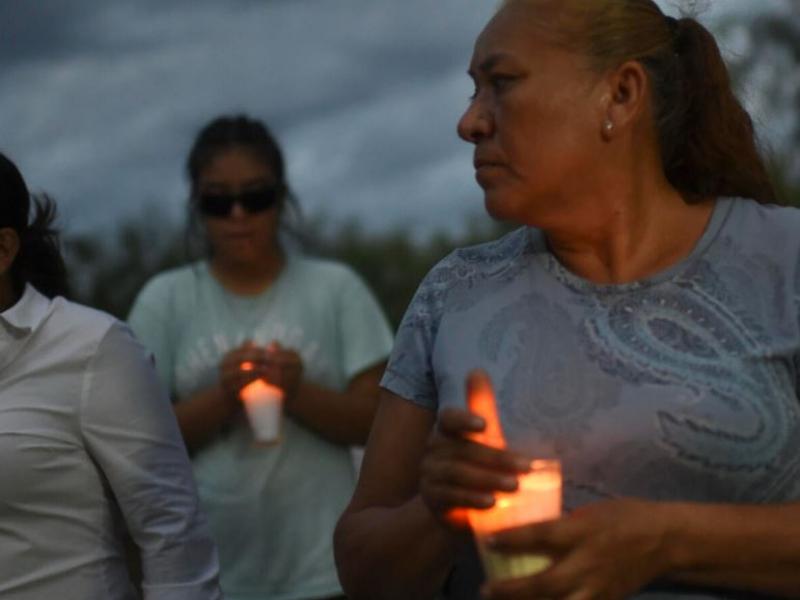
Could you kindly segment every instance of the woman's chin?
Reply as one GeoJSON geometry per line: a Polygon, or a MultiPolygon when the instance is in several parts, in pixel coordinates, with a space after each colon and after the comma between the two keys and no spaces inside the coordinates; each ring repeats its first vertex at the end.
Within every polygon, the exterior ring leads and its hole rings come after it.
{"type": "Polygon", "coordinates": [[[514,210],[516,204],[507,195],[501,194],[496,191],[490,190],[486,190],[484,197],[484,204],[486,212],[495,220],[504,221],[519,221],[518,210],[514,210]]]}

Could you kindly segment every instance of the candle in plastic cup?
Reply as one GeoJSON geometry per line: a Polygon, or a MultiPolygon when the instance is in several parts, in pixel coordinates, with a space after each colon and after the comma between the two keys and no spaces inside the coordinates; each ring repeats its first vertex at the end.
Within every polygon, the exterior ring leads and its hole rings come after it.
{"type": "Polygon", "coordinates": [[[273,443],[278,441],[280,436],[283,399],[284,399],[283,390],[260,379],[256,379],[241,390],[240,395],[245,407],[249,422],[257,442],[264,443],[273,443]]]}
{"type": "Polygon", "coordinates": [[[486,575],[489,580],[500,580],[533,575],[550,566],[550,558],[536,554],[515,554],[501,553],[490,549],[485,543],[485,538],[496,532],[537,522],[559,518],[562,510],[562,481],[560,463],[556,460],[534,460],[531,464],[531,471],[518,477],[518,490],[511,493],[495,493],[495,506],[485,510],[469,510],[469,518],[475,537],[486,575]]]}

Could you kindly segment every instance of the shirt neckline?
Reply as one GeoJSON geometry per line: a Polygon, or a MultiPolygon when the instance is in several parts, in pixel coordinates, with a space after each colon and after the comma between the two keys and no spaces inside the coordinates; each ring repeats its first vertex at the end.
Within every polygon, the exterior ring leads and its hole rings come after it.
{"type": "Polygon", "coordinates": [[[543,233],[539,232],[538,249],[538,255],[545,269],[560,281],[572,288],[581,291],[608,295],[628,292],[652,286],[673,279],[682,273],[703,256],[714,242],[732,210],[734,202],[732,198],[717,198],[710,218],[703,233],[690,253],[682,259],[660,271],[640,280],[618,284],[601,284],[593,282],[574,273],[564,266],[548,248],[543,233]]]}
{"type": "Polygon", "coordinates": [[[255,294],[239,294],[226,289],[217,279],[212,272],[210,267],[210,263],[206,260],[201,261],[199,266],[202,270],[204,277],[210,282],[212,287],[223,297],[229,302],[238,306],[242,306],[257,305],[265,300],[264,299],[275,295],[275,290],[282,286],[290,270],[294,268],[295,258],[292,254],[287,252],[285,255],[285,262],[283,267],[272,283],[263,290],[255,294]]]}
{"type": "Polygon", "coordinates": [[[6,325],[16,332],[22,334],[26,334],[37,328],[44,319],[48,312],[51,302],[51,300],[44,296],[29,283],[25,287],[22,297],[11,307],[0,313],[0,320],[6,325]]]}

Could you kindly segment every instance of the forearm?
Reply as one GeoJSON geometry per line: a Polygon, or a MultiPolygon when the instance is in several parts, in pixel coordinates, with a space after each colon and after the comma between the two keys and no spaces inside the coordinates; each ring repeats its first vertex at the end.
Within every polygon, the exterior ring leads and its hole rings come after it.
{"type": "Polygon", "coordinates": [[[800,597],[800,503],[778,505],[723,505],[677,504],[666,505],[669,524],[665,538],[665,551],[670,565],[671,579],[684,583],[747,589],[778,596],[800,597]]]}
{"type": "Polygon", "coordinates": [[[358,445],[365,443],[375,413],[377,401],[375,393],[352,390],[337,392],[312,383],[302,382],[293,397],[289,398],[286,405],[287,413],[307,427],[313,430],[330,441],[341,444],[358,445]]]}
{"type": "Polygon", "coordinates": [[[239,403],[226,398],[221,387],[214,386],[201,391],[174,405],[175,414],[186,446],[191,450],[200,448],[216,436],[224,425],[229,422],[240,407],[239,403]]]}
{"type": "Polygon", "coordinates": [[[452,558],[460,542],[457,536],[438,523],[419,497],[415,496],[411,501],[396,507],[372,507],[353,512],[348,510],[341,519],[334,535],[337,567],[346,594],[353,600],[405,600],[409,598],[424,600],[435,597],[441,589],[452,565],[452,558]]]}

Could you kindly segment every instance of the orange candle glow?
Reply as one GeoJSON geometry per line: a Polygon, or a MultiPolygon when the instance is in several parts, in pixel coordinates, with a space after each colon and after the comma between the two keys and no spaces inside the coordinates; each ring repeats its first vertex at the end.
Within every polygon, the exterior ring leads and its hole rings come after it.
{"type": "MultiPolygon", "coordinates": [[[[518,490],[510,493],[498,492],[494,494],[495,504],[489,509],[466,509],[467,518],[473,531],[487,576],[492,581],[535,574],[549,566],[550,560],[545,556],[534,554],[504,554],[492,551],[485,543],[486,537],[499,531],[559,517],[562,509],[562,480],[560,464],[558,460],[533,460],[529,472],[518,476],[518,490]]],[[[469,410],[482,418],[486,426],[482,432],[473,433],[469,436],[473,441],[503,450],[507,445],[500,423],[495,397],[488,374],[478,370],[470,373],[467,380],[467,399],[469,410]]]]}
{"type": "Polygon", "coordinates": [[[470,509],[469,518],[487,576],[490,580],[498,580],[535,574],[549,566],[550,560],[545,556],[534,554],[503,554],[490,550],[484,542],[486,537],[496,532],[537,522],[559,518],[562,510],[562,478],[559,460],[534,460],[531,464],[531,472],[518,476],[518,490],[511,493],[495,493],[495,506],[484,510],[470,509]]]}
{"type": "Polygon", "coordinates": [[[240,369],[243,371],[252,371],[254,368],[254,364],[249,361],[245,361],[240,364],[240,369]]]}
{"type": "Polygon", "coordinates": [[[279,440],[282,409],[284,394],[282,389],[268,383],[262,379],[257,379],[240,390],[240,397],[244,404],[248,419],[257,442],[272,443],[279,440]]]}
{"type": "Polygon", "coordinates": [[[484,431],[471,434],[470,437],[473,441],[496,448],[501,449],[507,447],[500,423],[495,397],[489,377],[485,372],[477,370],[470,373],[467,380],[467,400],[469,410],[482,418],[486,425],[484,431]]]}

